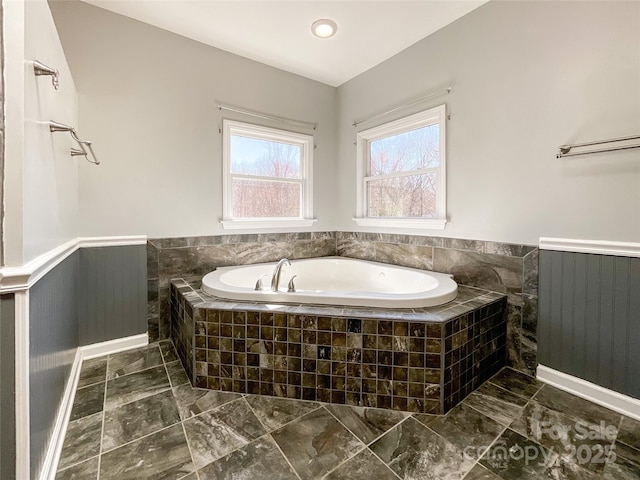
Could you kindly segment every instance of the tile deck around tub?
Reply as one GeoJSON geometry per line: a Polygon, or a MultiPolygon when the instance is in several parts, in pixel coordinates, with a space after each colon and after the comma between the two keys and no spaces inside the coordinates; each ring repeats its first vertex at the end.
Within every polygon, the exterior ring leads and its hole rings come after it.
{"type": "MultiPolygon", "coordinates": [[[[155,479],[195,480],[272,479],[383,480],[411,479],[440,480],[523,480],[527,479],[636,480],[640,477],[640,422],[570,395],[509,368],[504,368],[446,415],[431,415],[199,389],[184,381],[186,374],[177,375],[176,352],[170,340],[146,347],[153,358],[159,348],[162,353],[161,369],[140,363],[137,371],[121,375],[121,379],[141,373],[154,384],[167,386],[148,397],[146,385],[138,381],[125,382],[129,391],[106,389],[108,366],[121,365],[132,351],[84,362],[75,402],[58,465],[56,480],[155,479]],[[611,436],[598,442],[570,435],[567,445],[553,445],[553,432],[531,429],[542,407],[577,432],[577,425],[597,433],[602,421],[611,436]],[[88,409],[84,402],[94,403],[92,389],[107,393],[95,407],[88,409]],[[617,457],[599,457],[599,448],[609,447],[617,457]],[[509,408],[499,414],[495,404],[509,408]]],[[[147,358],[143,349],[137,350],[137,358],[147,358]]]]}
{"type": "Polygon", "coordinates": [[[171,319],[172,335],[179,355],[194,386],[216,390],[424,413],[446,413],[504,365],[506,357],[506,299],[504,295],[468,287],[460,287],[458,298],[442,306],[412,309],[383,309],[314,305],[264,304],[252,302],[231,302],[204,294],[197,288],[200,280],[173,279],[171,289],[171,319]]]}

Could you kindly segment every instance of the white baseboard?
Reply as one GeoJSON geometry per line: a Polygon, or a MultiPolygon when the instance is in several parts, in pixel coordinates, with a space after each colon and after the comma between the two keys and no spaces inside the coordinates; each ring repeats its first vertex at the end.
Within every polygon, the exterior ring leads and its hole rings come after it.
{"type": "Polygon", "coordinates": [[[73,404],[82,364],[82,355],[79,348],[76,353],[69,377],[65,389],[47,451],[40,474],[40,480],[54,480],[61,453],[73,404]]]}
{"type": "Polygon", "coordinates": [[[98,343],[79,347],[83,360],[90,359],[98,357],[148,345],[148,333],[126,337],[98,343]]]}
{"type": "Polygon", "coordinates": [[[640,421],[640,400],[628,396],[605,388],[584,380],[550,368],[542,365],[537,366],[537,379],[565,391],[640,421]]]}

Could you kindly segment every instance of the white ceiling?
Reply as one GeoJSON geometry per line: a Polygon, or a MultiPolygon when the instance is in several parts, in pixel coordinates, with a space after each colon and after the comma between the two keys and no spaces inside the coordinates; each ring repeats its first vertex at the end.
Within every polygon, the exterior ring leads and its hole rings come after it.
{"type": "Polygon", "coordinates": [[[338,86],[389,58],[483,4],[489,0],[465,0],[317,1],[290,0],[286,1],[250,0],[83,0],[88,3],[245,57],[334,86],[338,86]],[[319,18],[330,18],[338,24],[337,34],[329,39],[318,39],[311,34],[310,25],[319,18]]]}

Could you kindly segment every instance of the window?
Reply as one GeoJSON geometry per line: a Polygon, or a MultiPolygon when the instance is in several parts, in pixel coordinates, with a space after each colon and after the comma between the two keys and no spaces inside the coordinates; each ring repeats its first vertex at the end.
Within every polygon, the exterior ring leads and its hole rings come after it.
{"type": "Polygon", "coordinates": [[[233,121],[225,120],[223,124],[223,218],[222,223],[224,228],[272,228],[298,226],[309,226],[313,223],[312,214],[312,184],[311,180],[313,147],[313,136],[306,135],[233,121]]]}
{"type": "Polygon", "coordinates": [[[413,228],[443,229],[446,223],[445,134],[445,104],[374,128],[359,132],[357,136],[358,180],[357,216],[354,220],[361,226],[385,226],[413,228]]]}

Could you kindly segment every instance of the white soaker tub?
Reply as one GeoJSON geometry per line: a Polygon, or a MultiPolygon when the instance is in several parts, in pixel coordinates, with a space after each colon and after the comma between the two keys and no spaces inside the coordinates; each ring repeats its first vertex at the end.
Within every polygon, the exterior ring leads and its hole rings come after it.
{"type": "Polygon", "coordinates": [[[275,263],[227,267],[222,267],[202,277],[202,289],[205,293],[225,299],[263,302],[359,306],[366,307],[415,308],[437,306],[453,300],[457,295],[457,285],[451,275],[342,257],[322,257],[294,261],[282,267],[278,292],[270,289],[275,263]],[[296,292],[288,292],[287,287],[293,275],[296,292]],[[256,290],[254,286],[263,275],[263,290],[256,290]]]}

